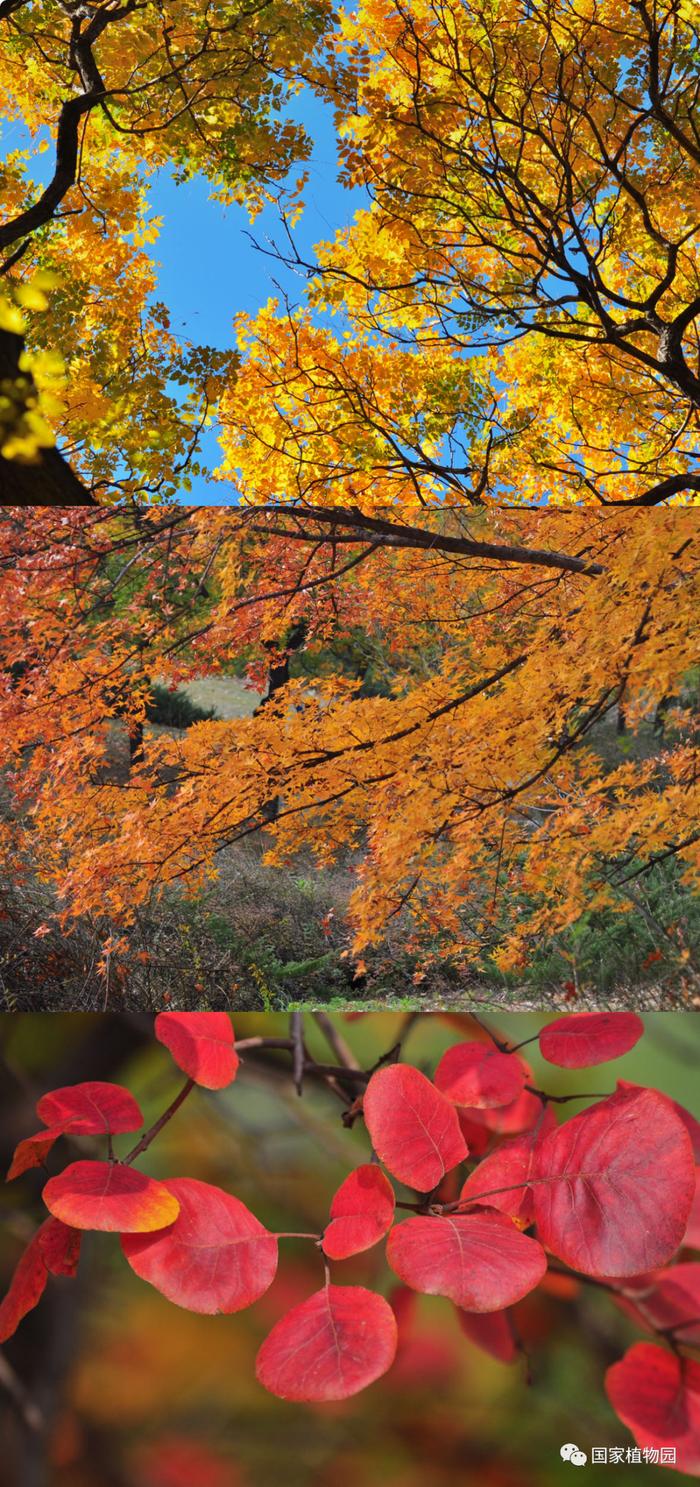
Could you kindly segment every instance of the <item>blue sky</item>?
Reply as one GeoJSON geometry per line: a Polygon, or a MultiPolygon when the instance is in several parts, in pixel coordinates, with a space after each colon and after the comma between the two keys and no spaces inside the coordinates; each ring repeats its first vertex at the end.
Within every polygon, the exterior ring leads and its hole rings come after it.
{"type": "MultiPolygon", "coordinates": [[[[226,208],[208,199],[209,186],[201,177],[178,186],[165,174],[152,190],[153,214],[163,217],[163,227],[152,252],[160,265],[158,295],[170,308],[172,329],[199,343],[224,348],[232,344],[232,317],[240,310],[254,312],[278,291],[274,281],[283,286],[293,304],[303,299],[304,279],[255,249],[249,234],[264,246],[271,237],[281,243],[283,235],[275,208],[266,209],[251,226],[246,210],[235,206],[226,208]]],[[[332,110],[306,92],[294,101],[293,116],[302,121],[315,144],[311,160],[303,167],[310,176],[304,195],[306,208],[295,233],[300,253],[310,256],[314,242],[330,237],[339,226],[345,225],[362,202],[362,193],[344,189],[337,182],[338,166],[332,110]]],[[[232,502],[232,487],[198,481],[186,498],[188,503],[225,504],[232,502]]],[[[215,435],[210,432],[201,448],[208,464],[214,468],[221,458],[215,435]]],[[[301,166],[291,173],[295,179],[301,166]]]]}

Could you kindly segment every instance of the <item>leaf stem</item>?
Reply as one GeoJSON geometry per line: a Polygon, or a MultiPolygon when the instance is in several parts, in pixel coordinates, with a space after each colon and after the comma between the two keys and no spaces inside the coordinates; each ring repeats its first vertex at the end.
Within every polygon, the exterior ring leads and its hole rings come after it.
{"type": "Polygon", "coordinates": [[[322,1234],[305,1233],[277,1232],[274,1237],[278,1239],[308,1239],[319,1243],[322,1237],[322,1234]]]}

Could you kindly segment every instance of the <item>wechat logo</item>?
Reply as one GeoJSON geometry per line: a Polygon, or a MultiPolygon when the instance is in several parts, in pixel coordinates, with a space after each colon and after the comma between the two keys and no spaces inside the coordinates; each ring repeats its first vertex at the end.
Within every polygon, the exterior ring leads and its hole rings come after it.
{"type": "Polygon", "coordinates": [[[588,1459],[586,1453],[573,1443],[564,1444],[560,1449],[560,1455],[563,1460],[567,1461],[576,1466],[582,1466],[586,1464],[588,1459]]]}

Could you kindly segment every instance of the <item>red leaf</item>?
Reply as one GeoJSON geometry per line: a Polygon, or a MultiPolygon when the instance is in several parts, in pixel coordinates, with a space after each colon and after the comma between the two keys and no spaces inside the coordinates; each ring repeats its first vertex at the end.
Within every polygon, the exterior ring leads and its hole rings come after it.
{"type": "Polygon", "coordinates": [[[177,1217],[180,1206],[164,1185],[125,1165],[93,1161],[80,1161],[70,1165],[60,1175],[49,1180],[43,1191],[44,1201],[51,1214],[74,1228],[118,1232],[140,1232],[163,1228],[177,1217]]]}
{"type": "Polygon", "coordinates": [[[447,1296],[459,1307],[469,1311],[490,1312],[509,1306],[532,1290],[542,1278],[547,1268],[545,1252],[538,1242],[522,1234],[508,1218],[498,1213],[475,1212],[475,1214],[412,1218],[394,1227],[387,1242],[387,1259],[392,1269],[405,1284],[422,1293],[447,1296]]]}
{"type": "Polygon", "coordinates": [[[37,1106],[37,1115],[47,1124],[47,1129],[36,1133],[18,1143],[6,1181],[12,1180],[31,1168],[42,1165],[56,1140],[63,1134],[85,1135],[116,1134],[137,1130],[143,1123],[143,1116],[138,1104],[130,1092],[120,1086],[102,1082],[87,1082],[54,1090],[42,1097],[37,1106]]]}
{"type": "Polygon", "coordinates": [[[6,1181],[11,1181],[21,1175],[28,1170],[42,1165],[57,1139],[64,1134],[64,1127],[57,1127],[39,1132],[20,1141],[15,1150],[12,1162],[7,1174],[6,1181]]]}
{"type": "Polygon", "coordinates": [[[345,1399],[359,1392],[385,1373],[394,1361],[397,1344],[397,1326],[394,1314],[386,1300],[365,1288],[329,1285],[289,1311],[274,1327],[260,1348],[256,1362],[256,1376],[263,1386],[278,1397],[295,1401],[318,1402],[345,1399]]]}
{"type": "Polygon", "coordinates": [[[165,1438],[159,1437],[139,1453],[138,1463],[137,1487],[240,1487],[241,1479],[237,1468],[222,1457],[214,1454],[206,1444],[183,1437],[169,1436],[165,1438]]]}
{"type": "Polygon", "coordinates": [[[561,1067],[575,1069],[596,1065],[618,1058],[635,1046],[644,1031],[644,1024],[636,1014],[629,1012],[582,1012],[569,1014],[547,1025],[539,1032],[539,1046],[543,1057],[549,1062],[561,1067]]]}
{"type": "Polygon", "coordinates": [[[275,1277],[278,1255],[277,1240],[240,1201],[217,1187],[192,1179],[168,1180],[167,1187],[179,1204],[180,1211],[174,1222],[154,1233],[124,1234],[121,1241],[124,1254],[132,1269],[175,1304],[191,1311],[209,1314],[236,1312],[250,1305],[266,1292],[275,1277]]]}
{"type": "Polygon", "coordinates": [[[465,1042],[449,1048],[442,1057],[435,1072],[435,1086],[454,1103],[464,1108],[489,1108],[511,1104],[522,1091],[525,1081],[525,1071],[522,1062],[512,1055],[503,1053],[493,1047],[477,1042],[465,1042]]]}
{"type": "Polygon", "coordinates": [[[155,1018],[155,1035],[168,1048],[175,1063],[199,1085],[209,1089],[220,1089],[226,1087],[235,1079],[239,1064],[239,1059],[234,1047],[234,1033],[230,1017],[224,1013],[190,1013],[162,1012],[155,1018]]]}
{"type": "Polygon", "coordinates": [[[392,1186],[380,1168],[374,1164],[364,1164],[349,1174],[336,1193],[331,1203],[330,1214],[331,1221],[324,1232],[322,1247],[328,1258],[340,1260],[369,1249],[387,1234],[393,1221],[395,1208],[395,1196],[392,1186]]]}
{"type": "Polygon", "coordinates": [[[700,1262],[685,1262],[670,1267],[657,1274],[650,1289],[646,1289],[640,1298],[643,1306],[641,1318],[644,1325],[662,1329],[674,1328],[674,1338],[680,1342],[700,1347],[700,1262]]]}
{"type": "Polygon", "coordinates": [[[41,1228],[32,1238],[22,1254],[12,1277],[10,1287],[0,1306],[0,1344],[13,1335],[24,1316],[38,1304],[46,1285],[48,1273],[41,1251],[39,1240],[41,1232],[41,1228]]]}
{"type": "Polygon", "coordinates": [[[373,1074],[367,1086],[363,1102],[364,1116],[374,1149],[380,1159],[397,1179],[421,1192],[427,1192],[436,1187],[446,1173],[467,1156],[467,1149],[454,1107],[421,1072],[409,1065],[396,1064],[382,1068],[373,1074]]]}
{"type": "Polygon", "coordinates": [[[696,1167],[695,1192],[683,1240],[684,1246],[700,1250],[700,1167],[696,1167]]]}
{"type": "MultiPolygon", "coordinates": [[[[468,1112],[470,1121],[487,1129],[495,1135],[516,1135],[535,1126],[542,1113],[542,1101],[527,1089],[523,1089],[515,1100],[503,1106],[486,1109],[473,1109],[468,1112]]],[[[532,1078],[531,1070],[524,1060],[519,1060],[524,1071],[525,1079],[529,1082],[532,1078]]]]}
{"type": "Polygon", "coordinates": [[[535,1216],[539,1237],[544,1245],[573,1268],[592,1275],[626,1276],[657,1268],[669,1260],[682,1241],[692,1201],[694,1176],[690,1137],[668,1099],[651,1090],[622,1091],[603,1100],[549,1134],[538,1148],[533,1166],[535,1216]]]}
{"type": "MultiPolygon", "coordinates": [[[[473,1112],[465,1112],[456,1107],[461,1131],[466,1142],[470,1157],[482,1157],[494,1143],[494,1134],[485,1126],[471,1118],[473,1112]]],[[[486,1112],[477,1112],[481,1116],[486,1112]]]]}
{"type": "Polygon", "coordinates": [[[43,1096],[37,1104],[37,1115],[48,1127],[76,1134],[118,1134],[138,1130],[143,1124],[143,1117],[139,1106],[132,1094],[121,1086],[105,1082],[92,1081],[56,1089],[43,1096]]]}
{"type": "Polygon", "coordinates": [[[417,1303],[417,1294],[407,1286],[399,1285],[393,1288],[389,1296],[389,1300],[396,1318],[399,1336],[399,1345],[403,1343],[404,1337],[408,1337],[412,1328],[415,1318],[417,1303]]]}
{"type": "MultiPolygon", "coordinates": [[[[669,1099],[679,1117],[683,1122],[690,1136],[696,1163],[700,1163],[700,1122],[683,1106],[666,1094],[665,1098],[669,1099]]],[[[623,1079],[618,1079],[616,1085],[617,1090],[624,1090],[647,1088],[623,1079]]]]}
{"type": "Polygon", "coordinates": [[[550,1107],[546,1107],[540,1127],[523,1133],[503,1143],[496,1152],[485,1158],[467,1179],[462,1188],[460,1198],[474,1200],[483,1193],[483,1205],[501,1211],[526,1228],[534,1219],[533,1191],[528,1187],[515,1185],[526,1183],[531,1176],[536,1146],[549,1131],[556,1128],[556,1120],[550,1107]]]}
{"type": "Polygon", "coordinates": [[[74,1276],[77,1270],[82,1238],[81,1232],[66,1225],[56,1218],[50,1218],[42,1225],[37,1236],[42,1257],[47,1270],[54,1275],[74,1276]]]}
{"type": "Polygon", "coordinates": [[[693,1475],[700,1472],[700,1364],[688,1359],[682,1359],[652,1343],[637,1343],[607,1371],[605,1385],[609,1400],[615,1412],[632,1433],[637,1444],[642,1448],[676,1447],[676,1469],[693,1475]]]}
{"type": "Polygon", "coordinates": [[[509,1364],[517,1360],[519,1349],[509,1311],[505,1310],[480,1314],[456,1308],[459,1324],[464,1334],[477,1346],[502,1363],[509,1364]]]}
{"type": "Polygon", "coordinates": [[[12,1336],[23,1317],[36,1306],[44,1291],[49,1274],[73,1276],[78,1263],[81,1236],[52,1217],[44,1222],[32,1237],[22,1254],[13,1275],[9,1290],[0,1305],[0,1344],[12,1336]]]}

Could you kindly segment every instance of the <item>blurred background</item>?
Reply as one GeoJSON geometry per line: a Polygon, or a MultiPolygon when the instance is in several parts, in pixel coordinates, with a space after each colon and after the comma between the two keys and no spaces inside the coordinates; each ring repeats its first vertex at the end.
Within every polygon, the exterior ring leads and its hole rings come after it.
{"type": "MultiPolygon", "coordinates": [[[[420,1297],[402,1323],[398,1362],[378,1384],[343,1404],[314,1407],[280,1402],[255,1383],[254,1362],[258,1346],[279,1315],[323,1284],[321,1257],[309,1241],[281,1240],[279,1275],[267,1295],[250,1310],[228,1317],[203,1317],[178,1309],[129,1271],[115,1235],[87,1235],[77,1280],[52,1279],[42,1301],[0,1353],[0,1481],[8,1487],[279,1487],[453,1487],[525,1487],[569,1482],[576,1468],[560,1459],[561,1444],[628,1446],[634,1442],[608,1406],[603,1387],[604,1371],[639,1334],[607,1294],[556,1276],[514,1310],[526,1353],[512,1365],[500,1364],[465,1338],[449,1301],[420,1297]]],[[[368,1151],[364,1128],[344,1129],[341,1104],[326,1086],[308,1081],[301,1099],[294,1090],[288,1053],[249,1051],[234,1085],[215,1095],[197,1089],[145,1155],[140,1167],[154,1177],[190,1175],[232,1191],[272,1230],[320,1232],[335,1188],[368,1151]]],[[[149,1125],[179,1090],[183,1078],[152,1033],[152,1019],[136,1015],[36,1014],[0,1016],[0,1164],[6,1172],[16,1142],[39,1128],[33,1107],[44,1090],[87,1079],[122,1081],[137,1095],[149,1125]]],[[[700,1116],[698,1015],[650,1013],[643,1040],[625,1057],[591,1071],[561,1071],[541,1060],[536,1044],[525,1051],[538,1085],[554,1093],[611,1093],[619,1076],[663,1090],[700,1116]]],[[[370,1013],[332,1018],[363,1067],[369,1067],[401,1038],[408,1058],[431,1074],[444,1047],[470,1035],[468,1018],[455,1014],[370,1013]]],[[[41,1192],[47,1174],[35,1170],[0,1192],[0,1295],[4,1293],[21,1250],[42,1217],[41,1192]]],[[[333,1269],[336,1282],[366,1284],[393,1299],[395,1285],[381,1246],[333,1269]]],[[[587,1465],[585,1482],[671,1483],[668,1471],[649,1465],[587,1465]]],[[[236,1037],[287,1037],[288,1020],[284,1014],[246,1014],[235,1018],[236,1037]]],[[[516,1042],[528,1037],[552,1017],[498,1012],[497,1028],[516,1042]]],[[[103,1155],[95,1138],[77,1138],[72,1150],[61,1140],[48,1159],[51,1174],[79,1155],[103,1155]]],[[[309,1012],[305,1032],[316,1058],[337,1062],[309,1012]]],[[[119,1155],[134,1142],[126,1136],[114,1140],[119,1155]]],[[[584,1107],[583,1102],[558,1107],[567,1116],[584,1107]]]]}

